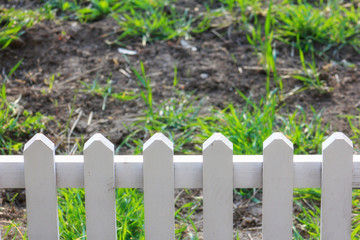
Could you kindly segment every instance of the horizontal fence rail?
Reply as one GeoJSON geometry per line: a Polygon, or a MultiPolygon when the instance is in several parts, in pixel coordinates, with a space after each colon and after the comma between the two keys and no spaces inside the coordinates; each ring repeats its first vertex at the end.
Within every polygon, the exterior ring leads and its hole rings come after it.
{"type": "MultiPolygon", "coordinates": [[[[262,175],[263,155],[233,155],[234,188],[262,188],[262,175]]],[[[174,155],[174,174],[175,188],[203,188],[202,175],[203,158],[202,155],[174,155]]],[[[143,188],[143,155],[114,155],[115,171],[115,188],[143,188]]],[[[56,175],[56,182],[57,188],[84,188],[84,159],[82,155],[55,155],[56,175]]],[[[321,188],[321,175],[322,155],[293,155],[294,179],[294,188],[321,188]]],[[[0,156],[0,188],[25,188],[24,169],[24,160],[22,155],[9,155],[7,156],[0,156]]],[[[352,188],[356,189],[360,188],[360,155],[353,155],[352,188]]]]}
{"type": "Polygon", "coordinates": [[[143,146],[143,155],[133,156],[114,155],[114,145],[101,134],[96,134],[85,143],[83,155],[74,156],[62,155],[55,156],[54,144],[42,134],[35,135],[25,146],[23,156],[0,156],[0,188],[26,188],[28,236],[30,240],[38,240],[59,239],[57,188],[85,188],[86,234],[88,240],[108,239],[116,240],[116,217],[115,188],[143,188],[144,194],[145,238],[149,240],[175,240],[174,199],[174,188],[203,188],[203,227],[205,240],[233,239],[233,188],[263,188],[262,209],[262,232],[264,240],[286,240],[292,238],[293,188],[321,188],[321,240],[351,240],[351,208],[352,188],[360,188],[360,156],[354,155],[351,141],[343,133],[334,133],[322,145],[322,155],[293,155],[293,145],[282,133],[274,133],[263,143],[263,155],[233,155],[233,144],[220,133],[213,134],[203,145],[203,155],[174,155],[172,142],[163,135],[159,133],[151,137],[143,146]]]}

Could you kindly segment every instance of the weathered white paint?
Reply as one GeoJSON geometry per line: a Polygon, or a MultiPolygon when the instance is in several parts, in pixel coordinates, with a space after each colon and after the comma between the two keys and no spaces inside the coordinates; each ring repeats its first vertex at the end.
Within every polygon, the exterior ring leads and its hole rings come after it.
{"type": "Polygon", "coordinates": [[[175,239],[175,222],[174,215],[175,211],[174,202],[174,177],[173,154],[173,144],[163,134],[157,133],[146,142],[143,147],[143,169],[144,191],[145,237],[146,240],[170,240],[175,239]]]}
{"type": "Polygon", "coordinates": [[[351,226],[352,186],[352,174],[353,160],[352,156],[353,148],[351,140],[342,133],[335,133],[323,143],[322,183],[321,202],[321,240],[351,240],[351,226]]]}
{"type": "Polygon", "coordinates": [[[97,240],[101,239],[108,240],[115,240],[117,233],[116,228],[115,183],[114,156],[114,147],[112,143],[100,134],[96,134],[86,142],[84,149],[84,174],[85,196],[86,218],[86,224],[87,240],[97,240]]]}
{"type": "Polygon", "coordinates": [[[204,239],[209,240],[229,240],[233,239],[233,158],[233,144],[220,133],[214,133],[203,145],[203,217],[204,239]]]}
{"type": "MultiPolygon", "coordinates": [[[[262,188],[262,169],[263,155],[233,155],[234,175],[234,188],[262,188]]],[[[174,155],[175,188],[202,188],[202,155],[174,155]]],[[[84,188],[83,160],[83,156],[65,155],[57,155],[55,157],[57,184],[57,188],[84,188]]],[[[320,188],[322,155],[294,155],[294,188],[320,188]]],[[[143,155],[125,155],[115,157],[116,188],[143,188],[143,178],[142,174],[143,162],[143,155]]],[[[24,161],[22,155],[0,156],[0,188],[25,188],[24,171],[24,161]]],[[[360,188],[360,155],[354,155],[352,188],[360,188]]]]}
{"type": "Polygon", "coordinates": [[[37,134],[25,145],[24,152],[24,171],[26,195],[27,221],[28,230],[27,232],[29,240],[40,240],[59,239],[58,216],[57,190],[54,157],[54,144],[42,134],[37,134]]]}
{"type": "Polygon", "coordinates": [[[262,208],[263,206],[262,224],[263,240],[287,240],[292,239],[292,217],[293,195],[293,144],[281,133],[273,133],[263,144],[263,153],[264,157],[263,164],[263,193],[262,208]]]}

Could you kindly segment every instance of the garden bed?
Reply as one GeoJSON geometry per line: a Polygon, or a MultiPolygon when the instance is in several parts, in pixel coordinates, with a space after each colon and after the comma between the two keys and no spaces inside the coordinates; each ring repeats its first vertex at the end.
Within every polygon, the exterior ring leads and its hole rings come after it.
{"type": "MultiPolygon", "coordinates": [[[[25,32],[0,51],[1,80],[5,82],[7,102],[12,103],[14,115],[18,114],[20,122],[26,119],[25,110],[32,115],[40,113],[45,126],[41,129],[55,144],[57,154],[79,154],[84,143],[94,133],[101,133],[115,144],[116,154],[139,154],[143,143],[155,132],[162,129],[168,137],[175,140],[175,153],[200,154],[202,140],[209,136],[198,137],[205,132],[201,126],[194,126],[198,122],[220,124],[227,121],[225,116],[233,109],[247,116],[264,119],[260,111],[256,114],[256,105],[264,111],[267,99],[275,101],[272,111],[275,126],[264,125],[257,133],[245,134],[247,138],[277,130],[292,129],[286,135],[295,143],[295,148],[301,146],[294,133],[309,134],[304,141],[309,144],[297,153],[318,153],[321,149],[320,145],[311,147],[316,134],[328,135],[336,131],[342,131],[350,137],[355,137],[359,134],[358,121],[360,78],[360,58],[354,43],[329,44],[329,49],[325,51],[326,43],[313,42],[314,51],[304,50],[304,60],[297,46],[275,39],[271,40],[272,51],[276,64],[276,69],[268,67],[262,50],[248,40],[252,33],[235,20],[239,13],[231,14],[229,6],[224,2],[209,4],[211,10],[222,9],[218,15],[214,14],[210,25],[202,31],[172,38],[144,40],[144,36],[131,35],[119,40],[119,36],[124,30],[114,18],[106,15],[84,22],[77,20],[73,13],[57,12],[55,19],[45,19],[31,26],[24,28],[25,32]],[[19,66],[12,74],[8,74],[19,62],[19,66]],[[182,123],[189,118],[193,120],[190,124],[182,123]],[[292,116],[298,120],[290,124],[292,116]],[[169,116],[173,111],[180,115],[169,116]],[[312,65],[316,69],[310,75],[312,65]],[[186,135],[187,130],[194,136],[186,135]]],[[[261,199],[261,191],[244,191],[234,195],[234,223],[241,239],[260,239],[261,225],[261,205],[253,199],[261,199]]],[[[26,224],[24,195],[21,191],[3,191],[0,197],[0,227],[6,226],[5,222],[14,221],[23,234],[26,224]],[[12,200],[16,193],[21,193],[12,200]]],[[[197,232],[201,240],[201,192],[195,191],[178,191],[179,199],[176,203],[177,208],[193,202],[196,207],[190,218],[196,228],[188,222],[187,228],[179,234],[188,239],[197,232]]],[[[178,12],[196,16],[204,16],[207,7],[200,1],[181,0],[173,3],[178,12]]],[[[44,5],[41,1],[16,1],[2,7],[10,8],[12,3],[16,8],[34,10],[44,5]]],[[[257,15],[260,23],[266,25],[267,8],[263,5],[260,10],[247,13],[257,15]]],[[[308,229],[295,219],[294,226],[304,238],[309,238],[308,229]]],[[[32,134],[28,133],[15,139],[22,144],[29,140],[32,134]]],[[[343,3],[345,8],[353,5],[358,13],[358,2],[343,3]]],[[[255,154],[241,149],[238,145],[235,154],[255,154]]],[[[238,136],[228,136],[226,130],[213,128],[207,130],[225,131],[224,135],[233,140],[238,136]]],[[[12,228],[8,238],[17,232],[16,228],[12,228]]],[[[254,19],[249,17],[249,24],[255,27],[254,19]]],[[[185,216],[190,213],[187,208],[180,213],[185,216]]],[[[295,205],[295,213],[301,212],[300,206],[295,205]]],[[[178,221],[178,227],[183,226],[185,221],[178,221]]],[[[14,137],[14,133],[4,133],[8,137],[14,137]]],[[[266,42],[268,37],[263,35],[262,41],[266,42]]],[[[358,140],[353,138],[357,150],[358,140]]],[[[258,143],[269,136],[262,136],[258,143]]],[[[258,145],[255,152],[263,147],[258,145]]],[[[3,148],[5,153],[12,150],[3,148]]],[[[22,239],[18,233],[16,239],[22,239]]]]}

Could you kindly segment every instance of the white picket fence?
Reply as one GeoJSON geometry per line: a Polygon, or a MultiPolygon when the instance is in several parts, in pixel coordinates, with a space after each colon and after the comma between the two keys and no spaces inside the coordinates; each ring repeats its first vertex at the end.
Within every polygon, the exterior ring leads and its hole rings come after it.
{"type": "Polygon", "coordinates": [[[343,133],[335,133],[322,144],[322,155],[293,155],[293,145],[282,133],[273,133],[263,144],[263,155],[233,155],[232,143],[219,133],[216,133],[203,144],[203,155],[173,155],[173,143],[162,134],[156,134],[144,144],[143,155],[131,156],[114,156],[114,145],[100,134],[96,134],[85,144],[84,155],[74,156],[55,156],[53,143],[42,134],[35,135],[25,146],[24,156],[0,156],[0,188],[26,188],[28,234],[29,240],[46,240],[59,239],[57,188],[85,188],[86,226],[88,240],[116,239],[115,188],[144,188],[145,226],[145,240],[174,240],[174,188],[203,188],[203,228],[205,240],[224,240],[233,239],[233,188],[263,188],[263,217],[262,222],[263,240],[292,240],[293,188],[321,188],[321,240],[350,240],[351,234],[352,188],[360,187],[360,156],[354,155],[351,141],[343,133]]]}

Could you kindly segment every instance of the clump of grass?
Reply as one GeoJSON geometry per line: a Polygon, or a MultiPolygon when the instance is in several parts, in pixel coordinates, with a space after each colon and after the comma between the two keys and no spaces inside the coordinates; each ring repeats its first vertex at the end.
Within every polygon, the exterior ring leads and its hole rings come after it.
{"type": "Polygon", "coordinates": [[[108,97],[109,97],[122,101],[128,101],[133,100],[139,97],[140,96],[136,94],[132,91],[114,92],[112,86],[113,82],[111,78],[111,74],[110,74],[107,80],[107,82],[105,86],[100,85],[98,81],[98,75],[95,79],[92,84],[84,83],[86,82],[81,82],[81,84],[85,86],[86,89],[80,91],[82,91],[87,92],[93,95],[97,95],[102,97],[103,99],[102,107],[101,108],[103,112],[105,110],[108,97]]]}
{"type": "Polygon", "coordinates": [[[141,133],[142,136],[149,136],[157,132],[162,132],[175,142],[175,149],[179,151],[184,151],[183,146],[189,146],[190,143],[195,145],[197,149],[201,151],[200,145],[215,132],[221,132],[234,143],[234,154],[259,154],[262,150],[262,142],[275,131],[281,131],[288,136],[294,144],[295,153],[319,153],[322,141],[324,141],[328,125],[323,125],[321,114],[312,109],[312,116],[308,116],[303,108],[298,106],[296,111],[289,115],[280,114],[281,110],[281,106],[279,106],[279,96],[276,90],[270,92],[268,96],[261,98],[259,102],[256,102],[239,91],[238,94],[245,100],[245,105],[239,108],[230,103],[227,108],[221,110],[215,109],[208,111],[199,112],[203,105],[203,100],[191,99],[191,95],[177,90],[175,97],[158,104],[153,102],[152,91],[150,81],[145,72],[143,64],[141,74],[134,70],[142,87],[141,94],[144,101],[147,106],[143,116],[131,126],[133,134],[129,135],[119,147],[125,145],[134,149],[135,153],[140,153],[143,141],[135,137],[141,133]]]}
{"type": "Polygon", "coordinates": [[[222,110],[213,110],[212,115],[202,118],[198,118],[198,122],[201,130],[197,138],[199,143],[203,142],[215,132],[222,132],[234,145],[234,154],[258,154],[262,152],[262,144],[274,131],[281,131],[293,142],[295,153],[300,153],[319,152],[322,141],[325,139],[325,134],[327,127],[323,127],[321,116],[313,110],[313,117],[308,117],[303,109],[300,107],[293,113],[285,116],[279,113],[280,109],[277,104],[278,98],[274,91],[268,98],[263,98],[257,103],[239,92],[246,102],[245,106],[241,108],[237,108],[231,104],[226,108],[222,110]]]}
{"type": "Polygon", "coordinates": [[[118,146],[117,151],[124,145],[132,149],[136,153],[141,153],[143,143],[143,139],[136,138],[139,135],[149,137],[157,132],[161,132],[167,135],[170,140],[174,142],[174,148],[175,152],[190,152],[193,150],[184,148],[186,146],[192,141],[192,136],[196,129],[197,117],[202,106],[202,100],[198,101],[198,98],[193,98],[191,93],[186,93],[182,91],[176,90],[177,81],[176,66],[174,69],[174,77],[173,86],[174,96],[159,103],[154,103],[150,77],[149,78],[146,74],[143,63],[140,64],[141,73],[134,68],[132,68],[134,74],[138,81],[137,80],[140,90],[140,95],[146,106],[143,113],[144,115],[140,117],[129,127],[132,129],[131,134],[126,137],[122,143],[118,146]]]}
{"type": "Polygon", "coordinates": [[[177,11],[174,5],[170,4],[170,1],[153,1],[147,0],[145,1],[129,1],[130,4],[123,7],[122,10],[112,15],[119,25],[122,30],[121,34],[117,40],[118,42],[128,36],[141,36],[143,45],[145,45],[147,41],[159,40],[164,40],[181,37],[189,38],[192,28],[192,24],[194,20],[189,14],[187,10],[181,13],[177,11]]]}
{"type": "Polygon", "coordinates": [[[251,29],[251,34],[247,34],[248,41],[253,47],[255,51],[259,57],[259,61],[263,66],[266,72],[266,84],[267,96],[270,92],[270,80],[272,76],[274,82],[279,89],[281,94],[283,90],[283,85],[281,77],[277,75],[276,60],[276,49],[273,48],[273,38],[274,34],[273,25],[274,20],[272,14],[272,5],[273,7],[272,1],[270,1],[265,21],[264,28],[258,20],[258,16],[255,16],[255,20],[254,25],[251,29]]]}
{"type": "MultiPolygon", "coordinates": [[[[39,113],[32,114],[25,110],[22,111],[18,102],[22,99],[20,97],[13,102],[9,102],[7,98],[6,89],[6,82],[3,82],[0,86],[0,125],[2,126],[0,130],[0,150],[1,154],[11,154],[14,152],[18,152],[22,149],[23,145],[22,140],[31,138],[30,136],[45,129],[45,125],[48,120],[53,119],[50,117],[46,117],[39,113]]],[[[20,64],[17,64],[9,73],[6,78],[10,78],[12,74],[20,64]]]]}
{"type": "MultiPolygon", "coordinates": [[[[360,136],[360,115],[358,114],[356,115],[341,115],[338,117],[346,118],[348,121],[349,126],[351,130],[352,136],[349,138],[356,144],[357,148],[356,150],[359,151],[359,147],[360,141],[359,142],[360,136]]],[[[358,107],[357,110],[360,114],[360,110],[358,107]]]]}
{"type": "Polygon", "coordinates": [[[38,22],[47,19],[53,19],[54,17],[51,11],[47,11],[44,7],[36,10],[7,9],[3,8],[0,11],[0,47],[3,49],[10,45],[12,41],[17,39],[24,33],[25,29],[32,26],[38,22]]]}
{"type": "Polygon", "coordinates": [[[46,7],[50,9],[54,9],[58,15],[65,19],[78,20],[81,22],[89,22],[97,20],[102,18],[117,10],[123,5],[121,1],[113,0],[88,0],[90,1],[84,0],[73,1],[61,0],[44,0],[46,7]]]}
{"type": "Polygon", "coordinates": [[[296,42],[298,35],[300,39],[303,49],[307,50],[311,46],[308,44],[320,43],[324,46],[323,51],[326,51],[335,46],[340,48],[347,44],[351,45],[357,48],[360,46],[360,42],[359,38],[360,30],[359,22],[360,20],[360,10],[353,5],[346,6],[346,7],[339,4],[324,6],[318,8],[306,3],[300,4],[290,4],[279,6],[275,13],[276,33],[276,38],[282,41],[290,44],[296,42]]]}
{"type": "MultiPolygon", "coordinates": [[[[302,240],[307,239],[320,239],[320,220],[321,212],[320,207],[321,193],[321,189],[296,189],[295,192],[295,197],[294,199],[296,204],[301,211],[294,216],[297,222],[297,226],[293,228],[294,234],[294,239],[302,240]],[[305,231],[308,236],[304,237],[300,234],[305,231]]],[[[360,211],[360,203],[359,199],[360,195],[360,190],[353,190],[352,197],[352,228],[351,239],[360,239],[360,229],[359,225],[360,219],[359,215],[360,211]]]]}
{"type": "Polygon", "coordinates": [[[82,22],[91,22],[110,15],[116,20],[120,27],[120,34],[113,43],[121,44],[124,38],[132,36],[141,37],[143,45],[150,41],[159,40],[164,40],[182,37],[188,38],[192,32],[198,33],[207,29],[208,21],[205,19],[196,24],[194,23],[201,17],[195,17],[190,15],[187,10],[181,12],[177,11],[175,7],[172,3],[173,1],[166,0],[156,1],[147,0],[143,1],[131,0],[122,1],[110,0],[71,1],[60,0],[50,0],[45,2],[50,9],[56,9],[60,16],[64,18],[76,19],[82,22]]]}
{"type": "MultiPolygon", "coordinates": [[[[303,51],[299,45],[299,53],[301,64],[303,69],[302,74],[297,74],[293,75],[294,78],[299,80],[303,82],[305,86],[305,90],[307,88],[311,88],[316,90],[320,92],[321,93],[327,93],[331,91],[332,89],[326,85],[325,81],[321,80],[320,78],[320,74],[317,69],[315,61],[315,55],[314,53],[315,51],[312,45],[310,46],[312,57],[312,62],[310,63],[306,63],[303,51]]],[[[299,35],[298,37],[298,45],[300,44],[299,35]]]]}

